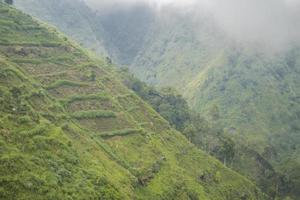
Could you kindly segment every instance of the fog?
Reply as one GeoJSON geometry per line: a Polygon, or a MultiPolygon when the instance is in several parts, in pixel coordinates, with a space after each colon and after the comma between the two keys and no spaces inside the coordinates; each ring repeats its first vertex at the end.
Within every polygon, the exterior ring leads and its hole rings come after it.
{"type": "Polygon", "coordinates": [[[291,44],[300,44],[300,0],[85,0],[93,9],[101,8],[107,10],[113,9],[117,7],[129,7],[139,3],[147,4],[159,12],[169,6],[174,7],[180,12],[190,13],[192,17],[210,14],[209,16],[213,17],[216,24],[231,37],[239,42],[250,44],[258,43],[267,47],[274,51],[287,49],[291,44]]]}

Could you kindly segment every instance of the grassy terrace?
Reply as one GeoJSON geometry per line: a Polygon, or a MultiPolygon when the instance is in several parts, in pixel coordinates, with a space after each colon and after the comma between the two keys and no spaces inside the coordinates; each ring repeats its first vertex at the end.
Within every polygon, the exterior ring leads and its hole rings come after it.
{"type": "Polygon", "coordinates": [[[54,89],[62,86],[72,86],[76,87],[76,86],[78,87],[89,86],[89,84],[85,83],[71,81],[65,80],[59,80],[50,85],[46,87],[46,88],[50,90],[50,89],[54,89]]]}
{"type": "Polygon", "coordinates": [[[116,114],[114,112],[108,111],[102,111],[98,110],[100,111],[81,111],[70,114],[72,115],[70,116],[76,119],[87,119],[104,118],[116,118],[116,114]]]}
{"type": "Polygon", "coordinates": [[[58,57],[57,55],[57,57],[43,58],[44,59],[38,58],[40,59],[28,58],[16,58],[12,59],[13,62],[18,63],[25,63],[34,64],[49,63],[60,64],[64,65],[65,64],[72,63],[75,58],[72,56],[65,57],[63,56],[58,57]]]}
{"type": "Polygon", "coordinates": [[[108,95],[103,93],[104,94],[98,94],[82,95],[75,95],[70,97],[70,98],[63,100],[62,101],[63,105],[68,104],[78,101],[91,100],[109,100],[112,98],[108,95]]]}
{"type": "Polygon", "coordinates": [[[108,138],[118,136],[125,136],[133,134],[139,134],[144,132],[144,130],[142,129],[122,129],[124,130],[119,130],[107,132],[104,132],[98,135],[101,136],[103,138],[108,138]]]}
{"type": "Polygon", "coordinates": [[[2,39],[1,41],[0,39],[0,45],[7,46],[16,46],[33,47],[59,47],[63,45],[61,43],[49,42],[37,42],[39,43],[33,42],[9,42],[4,40],[6,39],[2,39]]]}

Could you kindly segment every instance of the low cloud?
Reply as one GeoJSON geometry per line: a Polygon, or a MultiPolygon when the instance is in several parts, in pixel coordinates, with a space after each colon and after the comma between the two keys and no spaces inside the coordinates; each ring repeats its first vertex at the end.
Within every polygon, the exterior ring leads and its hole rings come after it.
{"type": "Polygon", "coordinates": [[[218,26],[230,36],[240,42],[251,43],[259,43],[273,50],[284,50],[292,44],[300,44],[300,0],[85,0],[92,8],[107,8],[112,9],[115,7],[129,7],[138,3],[148,4],[159,11],[163,7],[172,6],[180,11],[184,10],[194,14],[205,13],[214,18],[214,19],[218,26]]]}
{"type": "Polygon", "coordinates": [[[252,42],[259,42],[275,50],[281,50],[287,48],[290,44],[299,43],[300,41],[300,11],[299,2],[294,0],[211,0],[215,2],[210,8],[219,26],[225,30],[228,34],[239,41],[252,42]]]}

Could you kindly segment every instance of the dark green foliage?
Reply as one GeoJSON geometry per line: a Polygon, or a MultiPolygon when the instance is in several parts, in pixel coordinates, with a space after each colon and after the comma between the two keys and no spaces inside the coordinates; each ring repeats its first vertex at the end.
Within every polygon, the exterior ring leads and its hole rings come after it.
{"type": "Polygon", "coordinates": [[[102,134],[98,135],[104,138],[108,138],[116,136],[125,136],[133,134],[141,133],[144,131],[141,129],[124,129],[122,130],[115,131],[100,133],[102,134]]]}
{"type": "Polygon", "coordinates": [[[96,75],[95,71],[91,71],[90,77],[89,75],[91,81],[95,81],[96,79],[96,75]]]}
{"type": "Polygon", "coordinates": [[[27,123],[31,122],[31,118],[28,116],[23,116],[19,118],[18,121],[20,124],[29,124],[27,123]]]}
{"type": "MultiPolygon", "coordinates": [[[[219,107],[216,105],[212,105],[206,119],[199,114],[190,110],[185,100],[173,90],[169,88],[159,91],[154,88],[149,86],[145,83],[140,81],[133,76],[129,74],[128,70],[124,69],[122,71],[122,77],[125,84],[139,95],[143,99],[153,106],[169,123],[184,134],[191,142],[211,155],[217,158],[225,165],[234,169],[239,167],[241,160],[245,157],[251,158],[257,167],[262,172],[259,172],[258,183],[261,188],[268,194],[276,196],[278,192],[273,189],[278,186],[283,187],[286,183],[281,181],[276,177],[281,177],[281,175],[276,173],[270,165],[259,153],[254,150],[250,150],[248,147],[239,145],[229,136],[225,134],[222,126],[216,122],[220,117],[219,107]],[[270,171],[268,176],[266,171],[270,171]],[[179,113],[185,113],[182,115],[179,113]]],[[[203,179],[208,179],[205,175],[203,179]]]]}
{"type": "MultiPolygon", "coordinates": [[[[136,78],[123,68],[122,73],[123,80],[126,85],[135,92],[143,99],[149,103],[153,108],[173,126],[180,131],[192,142],[220,160],[226,165],[227,162],[231,162],[234,157],[235,151],[235,144],[233,140],[228,137],[224,136],[223,129],[216,124],[211,127],[208,121],[195,112],[191,111],[186,101],[173,89],[169,88],[165,88],[159,91],[136,78]],[[209,145],[209,143],[214,143],[214,145],[209,145]]],[[[210,120],[215,122],[219,117],[219,111],[218,106],[214,105],[211,109],[210,120]]]]}
{"type": "Polygon", "coordinates": [[[106,62],[111,65],[112,63],[112,59],[110,57],[106,57],[106,62]]]}
{"type": "Polygon", "coordinates": [[[171,88],[165,88],[160,91],[158,91],[153,87],[148,86],[147,84],[134,77],[134,76],[129,74],[126,69],[122,71],[124,77],[123,79],[125,84],[131,89],[135,92],[143,99],[149,103],[157,112],[167,120],[169,121],[172,126],[181,131],[182,131],[190,119],[190,113],[188,105],[186,101],[176,91],[171,88]]]}
{"type": "Polygon", "coordinates": [[[221,161],[222,159],[225,166],[227,164],[227,162],[231,162],[234,157],[235,151],[236,151],[235,146],[235,144],[233,140],[227,137],[222,137],[220,141],[220,146],[218,146],[213,150],[213,154],[215,154],[217,158],[218,156],[221,161]]]}

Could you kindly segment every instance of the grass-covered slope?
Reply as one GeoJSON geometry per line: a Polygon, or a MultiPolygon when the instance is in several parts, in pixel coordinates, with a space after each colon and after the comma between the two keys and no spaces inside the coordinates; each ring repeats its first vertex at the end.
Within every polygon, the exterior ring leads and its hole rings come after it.
{"type": "Polygon", "coordinates": [[[91,59],[88,53],[79,48],[55,30],[42,25],[15,9],[0,3],[0,151],[0,199],[152,199],[231,199],[267,199],[264,195],[248,180],[225,167],[219,162],[197,149],[180,134],[172,129],[155,111],[118,81],[111,66],[100,60],[91,59]]]}
{"type": "MultiPolygon", "coordinates": [[[[260,51],[244,48],[230,40],[214,23],[210,18],[198,19],[192,19],[190,14],[177,12],[167,7],[157,15],[143,5],[139,5],[130,9],[123,10],[117,6],[109,12],[98,12],[97,17],[92,22],[97,28],[91,35],[97,34],[97,39],[103,43],[114,60],[123,64],[131,64],[130,69],[142,80],[160,87],[167,86],[176,87],[190,104],[193,110],[200,112],[202,116],[209,117],[219,127],[225,127],[225,135],[222,130],[222,136],[233,139],[236,145],[235,156],[230,166],[241,173],[256,181],[261,188],[272,195],[292,193],[296,196],[300,196],[299,191],[299,124],[299,50],[295,49],[280,55],[273,56],[267,55],[260,51]]],[[[53,3],[34,0],[16,0],[16,5],[24,10],[58,26],[62,30],[72,36],[76,33],[81,37],[76,38],[80,43],[86,35],[81,30],[90,30],[90,28],[73,29],[73,25],[64,29],[65,25],[76,16],[77,26],[86,25],[86,18],[78,17],[76,13],[84,13],[86,17],[95,15],[83,6],[72,9],[78,2],[74,0],[72,5],[69,0],[53,3]],[[60,16],[63,8],[67,10],[66,15],[60,16]]],[[[197,132],[193,142],[210,153],[217,146],[215,140],[220,137],[197,132]]],[[[85,43],[86,47],[91,44],[85,43]]],[[[98,45],[97,41],[92,43],[98,45]]]]}

